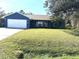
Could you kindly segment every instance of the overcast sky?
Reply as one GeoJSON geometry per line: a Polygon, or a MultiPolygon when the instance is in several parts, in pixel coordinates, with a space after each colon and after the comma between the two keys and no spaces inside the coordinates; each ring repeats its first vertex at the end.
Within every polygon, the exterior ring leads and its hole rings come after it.
{"type": "Polygon", "coordinates": [[[35,14],[46,14],[45,8],[43,8],[43,6],[44,0],[0,0],[0,6],[4,11],[5,9],[6,14],[8,12],[16,12],[20,10],[24,10],[26,12],[33,12],[35,14]]]}

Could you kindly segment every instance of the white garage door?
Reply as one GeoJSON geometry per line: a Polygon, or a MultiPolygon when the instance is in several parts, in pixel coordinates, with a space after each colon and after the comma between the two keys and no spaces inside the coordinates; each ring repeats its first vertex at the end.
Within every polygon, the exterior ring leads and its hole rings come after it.
{"type": "Polygon", "coordinates": [[[21,19],[8,19],[7,22],[7,27],[12,28],[27,28],[27,20],[21,19]]]}

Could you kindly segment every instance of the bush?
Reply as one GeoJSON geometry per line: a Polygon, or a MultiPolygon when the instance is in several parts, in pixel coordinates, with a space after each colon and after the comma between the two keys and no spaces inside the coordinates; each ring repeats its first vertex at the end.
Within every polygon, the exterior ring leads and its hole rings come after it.
{"type": "Polygon", "coordinates": [[[65,28],[68,29],[72,29],[72,26],[70,24],[66,24],[65,28]]]}
{"type": "Polygon", "coordinates": [[[77,36],[79,36],[79,29],[77,27],[76,29],[72,28],[69,30],[64,31],[64,32],[77,36]]]}
{"type": "Polygon", "coordinates": [[[0,23],[0,27],[3,27],[2,23],[1,25],[0,23]]]}
{"type": "Polygon", "coordinates": [[[72,33],[73,34],[77,36],[79,36],[79,29],[77,28],[78,29],[74,29],[72,33]]]}
{"type": "Polygon", "coordinates": [[[23,59],[24,58],[24,54],[23,51],[19,51],[21,50],[17,51],[16,52],[16,57],[19,59],[23,59]]]}

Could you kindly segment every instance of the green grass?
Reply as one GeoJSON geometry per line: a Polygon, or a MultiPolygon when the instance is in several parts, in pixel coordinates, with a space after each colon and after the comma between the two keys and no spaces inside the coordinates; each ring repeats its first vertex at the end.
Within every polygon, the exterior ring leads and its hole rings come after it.
{"type": "Polygon", "coordinates": [[[67,30],[65,30],[65,32],[76,36],[79,36],[79,28],[75,29],[67,30]]]}
{"type": "MultiPolygon", "coordinates": [[[[20,50],[24,52],[24,54],[28,53],[32,53],[33,55],[40,55],[44,54],[44,55],[48,54],[48,55],[56,57],[57,56],[61,56],[65,54],[66,55],[78,55],[79,53],[79,37],[77,36],[72,35],[68,33],[64,32],[64,29],[32,29],[28,30],[24,30],[18,33],[17,33],[14,35],[8,38],[7,38],[4,40],[0,42],[0,53],[1,51],[0,55],[0,59],[13,59],[11,58],[16,59],[15,55],[16,57],[16,51],[20,50]]],[[[37,59],[37,56],[35,58],[37,59]]],[[[48,58],[51,59],[51,58],[52,57],[48,58]]],[[[44,59],[43,57],[42,59],[44,59]]]]}
{"type": "MultiPolygon", "coordinates": [[[[39,56],[36,56],[30,59],[79,59],[79,56],[68,56],[56,57],[50,57],[47,55],[41,56],[37,55],[39,56]]],[[[27,58],[28,59],[31,57],[26,57],[25,59],[27,58]]]]}

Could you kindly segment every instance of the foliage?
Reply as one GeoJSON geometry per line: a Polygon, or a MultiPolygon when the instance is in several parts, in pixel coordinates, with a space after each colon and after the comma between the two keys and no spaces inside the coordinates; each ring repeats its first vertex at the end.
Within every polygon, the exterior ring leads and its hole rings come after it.
{"type": "Polygon", "coordinates": [[[2,16],[3,17],[5,14],[4,9],[3,11],[0,7],[0,20],[2,16]]]}
{"type": "Polygon", "coordinates": [[[59,16],[63,18],[65,19],[63,20],[69,20],[70,16],[74,14],[74,18],[71,19],[74,20],[75,20],[74,23],[71,22],[73,24],[75,25],[75,26],[71,25],[74,27],[79,28],[79,26],[76,26],[78,25],[79,25],[78,23],[78,19],[76,18],[79,18],[79,14],[78,16],[79,13],[76,12],[78,12],[79,12],[79,4],[79,0],[46,0],[45,3],[45,5],[48,10],[49,14],[53,16],[54,15],[59,16]],[[73,13],[75,12],[77,13],[76,14],[73,13]],[[75,23],[76,22],[76,24],[75,23]]]}
{"type": "Polygon", "coordinates": [[[76,36],[79,36],[79,28],[75,28],[77,29],[73,29],[69,31],[66,31],[66,32],[76,36]]]}
{"type": "Polygon", "coordinates": [[[66,24],[65,27],[67,29],[72,29],[72,26],[70,24],[66,24]]]}
{"type": "Polygon", "coordinates": [[[0,27],[3,27],[2,23],[1,25],[0,23],[0,27]]]}
{"type": "Polygon", "coordinates": [[[79,18],[79,12],[75,13],[73,15],[74,18],[79,18]]]}
{"type": "Polygon", "coordinates": [[[79,36],[79,27],[78,29],[74,29],[73,32],[74,35],[79,36]]]}
{"type": "Polygon", "coordinates": [[[53,59],[79,59],[79,56],[64,56],[55,58],[53,59]]]}
{"type": "Polygon", "coordinates": [[[77,0],[46,0],[45,2],[45,6],[49,8],[47,9],[49,9],[51,13],[63,11],[66,12],[67,9],[67,11],[77,9],[79,8],[79,1],[77,0]]]}
{"type": "MultiPolygon", "coordinates": [[[[38,55],[44,55],[48,54],[49,56],[53,56],[55,57],[64,55],[62,54],[71,55],[78,55],[79,53],[79,37],[73,36],[75,35],[71,35],[68,33],[64,32],[63,28],[61,31],[61,29],[57,30],[59,29],[31,29],[29,30],[25,30],[15,34],[16,35],[10,36],[12,37],[7,38],[4,40],[0,42],[0,50],[1,48],[0,53],[1,51],[0,55],[0,59],[16,59],[15,51],[16,52],[18,50],[23,51],[25,55],[30,53],[35,56],[38,55]]],[[[36,56],[35,58],[37,58],[36,56]]]]}
{"type": "Polygon", "coordinates": [[[51,16],[50,18],[54,21],[62,21],[63,19],[61,17],[57,16],[51,16]]]}
{"type": "Polygon", "coordinates": [[[65,20],[64,20],[59,16],[50,16],[51,22],[52,22],[52,26],[51,27],[56,29],[57,27],[57,29],[60,28],[58,29],[62,28],[60,29],[65,28],[65,20]]]}
{"type": "Polygon", "coordinates": [[[2,19],[2,18],[5,14],[4,9],[3,11],[0,7],[0,27],[1,27],[4,25],[1,23],[2,19]]]}
{"type": "Polygon", "coordinates": [[[25,14],[24,10],[22,10],[18,11],[22,14],[25,14]]]}

